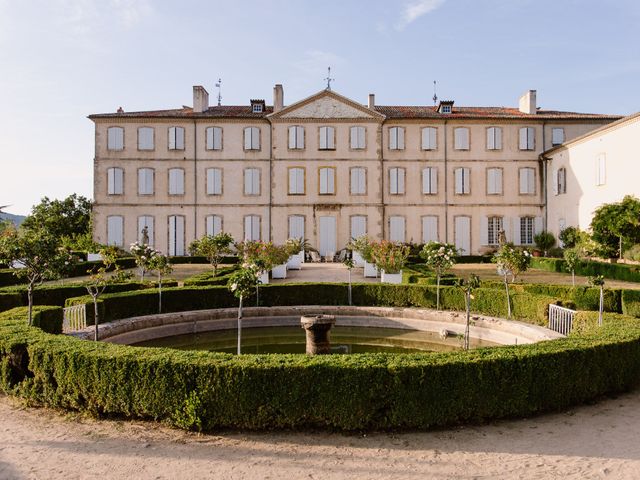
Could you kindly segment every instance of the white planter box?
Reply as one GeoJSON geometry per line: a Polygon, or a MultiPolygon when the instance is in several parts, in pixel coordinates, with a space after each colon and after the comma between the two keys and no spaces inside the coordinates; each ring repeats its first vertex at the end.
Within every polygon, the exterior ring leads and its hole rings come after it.
{"type": "Polygon", "coordinates": [[[286,277],[287,268],[287,264],[276,265],[272,270],[272,278],[275,279],[285,279],[286,277]]]}
{"type": "Polygon", "coordinates": [[[300,253],[290,256],[286,265],[287,269],[294,270],[300,270],[304,259],[304,252],[300,252],[300,253]]]}
{"type": "Polygon", "coordinates": [[[102,255],[98,253],[88,253],[87,256],[87,261],[101,261],[102,259],[102,255]]]}
{"type": "Polygon", "coordinates": [[[364,266],[364,277],[371,278],[375,278],[378,276],[378,272],[376,267],[375,264],[371,263],[365,261],[364,266]]]}
{"type": "Polygon", "coordinates": [[[352,255],[352,259],[356,267],[364,267],[365,263],[364,259],[362,257],[358,252],[354,251],[353,251],[352,255]]]}
{"type": "Polygon", "coordinates": [[[381,282],[385,283],[396,284],[401,284],[402,282],[402,270],[398,273],[392,274],[386,273],[383,269],[381,272],[381,282]]]}
{"type": "Polygon", "coordinates": [[[269,275],[268,271],[265,271],[260,274],[258,278],[260,284],[269,284],[269,275]]]}

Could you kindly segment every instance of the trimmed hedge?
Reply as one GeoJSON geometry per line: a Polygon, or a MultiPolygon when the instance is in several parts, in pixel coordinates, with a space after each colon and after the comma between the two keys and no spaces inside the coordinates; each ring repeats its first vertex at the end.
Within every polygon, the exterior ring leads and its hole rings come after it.
{"type": "Polygon", "coordinates": [[[622,312],[626,315],[632,316],[640,318],[640,290],[622,290],[621,293],[622,312]]]}
{"type": "MultiPolygon", "coordinates": [[[[603,275],[606,279],[635,282],[640,282],[640,269],[637,265],[616,264],[592,261],[586,261],[577,266],[575,271],[576,275],[589,276],[603,275]]],[[[563,259],[547,258],[534,258],[532,260],[531,267],[545,271],[563,273],[571,273],[563,259]]]]}
{"type": "MultiPolygon", "coordinates": [[[[259,306],[316,305],[348,305],[348,289],[346,284],[309,284],[282,284],[261,286],[259,292],[259,306]]],[[[431,286],[374,284],[352,284],[352,305],[436,308],[436,288],[431,286]]],[[[195,287],[163,288],[162,307],[164,313],[195,310],[236,307],[238,302],[225,286],[195,287]]],[[[99,298],[98,306],[101,322],[107,322],[133,316],[156,314],[158,307],[158,295],[156,289],[105,294],[99,298]]],[[[527,319],[541,325],[546,324],[549,304],[557,301],[555,297],[515,291],[512,297],[513,317],[517,319],[527,319]]],[[[475,290],[472,311],[488,315],[503,317],[507,314],[506,293],[491,289],[482,289],[475,290]]],[[[465,310],[463,290],[455,287],[441,287],[441,308],[447,310],[465,310]]],[[[90,296],[85,296],[67,299],[66,305],[87,304],[87,322],[93,325],[93,302],[90,296]]],[[[253,296],[245,300],[245,305],[250,306],[257,304],[253,296]]]]}
{"type": "MultiPolygon", "coordinates": [[[[49,285],[37,287],[34,290],[33,299],[34,305],[46,305],[65,306],[65,302],[67,298],[88,294],[86,288],[83,284],[72,284],[70,285],[49,285]]],[[[21,306],[26,306],[28,303],[26,287],[21,286],[16,286],[0,290],[0,311],[2,311],[21,306]]],[[[128,282],[127,283],[111,284],[107,286],[105,292],[120,292],[155,288],[156,283],[128,282]]],[[[177,286],[177,281],[166,281],[162,285],[173,286],[177,286]]]]}
{"type": "Polygon", "coordinates": [[[553,411],[633,388],[640,378],[640,322],[634,318],[606,315],[604,327],[595,333],[590,329],[564,339],[528,345],[486,348],[463,352],[413,354],[297,355],[237,355],[156,348],[144,348],[80,341],[72,337],[48,334],[25,325],[25,308],[0,314],[0,390],[45,405],[92,412],[96,414],[159,420],[184,428],[209,431],[222,428],[259,429],[288,428],[324,428],[350,431],[368,429],[422,429],[553,411]]]}
{"type": "Polygon", "coordinates": [[[238,268],[235,266],[219,266],[217,275],[214,278],[212,270],[200,273],[192,276],[184,280],[184,286],[224,285],[227,285],[230,275],[238,268]]]}
{"type": "Polygon", "coordinates": [[[22,284],[26,283],[26,279],[16,277],[13,273],[15,269],[11,269],[5,268],[7,269],[0,269],[0,287],[22,284]]]}

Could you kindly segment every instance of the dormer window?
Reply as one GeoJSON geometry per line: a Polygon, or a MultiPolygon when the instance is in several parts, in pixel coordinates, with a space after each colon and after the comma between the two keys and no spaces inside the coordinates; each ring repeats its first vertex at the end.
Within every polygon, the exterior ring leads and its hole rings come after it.
{"type": "Polygon", "coordinates": [[[447,114],[451,114],[454,101],[446,100],[448,101],[441,101],[439,104],[438,109],[438,113],[447,114]]]}
{"type": "Polygon", "coordinates": [[[251,99],[251,105],[252,113],[263,113],[265,110],[265,100],[251,99]]]}

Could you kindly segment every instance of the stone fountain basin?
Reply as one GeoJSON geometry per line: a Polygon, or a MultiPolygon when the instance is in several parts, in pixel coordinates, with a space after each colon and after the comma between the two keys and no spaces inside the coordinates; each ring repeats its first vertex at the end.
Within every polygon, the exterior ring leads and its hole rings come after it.
{"type": "MultiPolygon", "coordinates": [[[[465,312],[438,311],[418,308],[334,306],[279,306],[275,307],[244,307],[243,312],[243,328],[290,326],[300,326],[301,316],[322,314],[336,316],[336,326],[373,327],[393,328],[453,334],[464,334],[466,319],[465,312]]],[[[237,329],[237,308],[189,311],[133,317],[99,325],[99,340],[120,344],[132,344],[170,336],[198,333],[211,331],[237,329]]],[[[522,322],[481,315],[471,315],[470,338],[503,345],[525,344],[562,338],[563,335],[543,327],[522,322]]],[[[93,326],[72,335],[82,339],[93,340],[94,330],[93,326]]]]}

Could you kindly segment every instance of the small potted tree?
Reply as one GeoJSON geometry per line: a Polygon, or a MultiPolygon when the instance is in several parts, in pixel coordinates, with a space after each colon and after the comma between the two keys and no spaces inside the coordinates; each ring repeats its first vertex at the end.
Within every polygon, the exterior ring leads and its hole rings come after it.
{"type": "Polygon", "coordinates": [[[402,284],[402,270],[408,258],[410,250],[408,246],[384,240],[371,245],[372,248],[371,255],[376,265],[381,271],[381,280],[383,283],[402,284]]]}
{"type": "Polygon", "coordinates": [[[509,283],[509,277],[511,277],[511,282],[515,281],[517,275],[527,270],[531,262],[531,255],[528,250],[516,248],[512,243],[504,243],[493,256],[492,261],[497,264],[498,274],[502,276],[505,287],[507,302],[507,306],[508,318],[510,319],[512,315],[512,310],[510,298],[509,283]]]}
{"type": "Polygon", "coordinates": [[[534,241],[536,245],[537,249],[541,251],[546,258],[548,251],[556,244],[556,240],[553,234],[547,231],[544,231],[539,233],[534,236],[534,241]]]}
{"type": "Polygon", "coordinates": [[[303,239],[299,238],[291,238],[287,240],[286,245],[289,254],[289,258],[287,259],[286,268],[290,270],[300,270],[304,261],[304,254],[303,239]]]}
{"type": "Polygon", "coordinates": [[[237,320],[237,354],[241,355],[241,334],[242,330],[243,302],[244,298],[250,295],[254,288],[257,288],[258,282],[258,272],[254,264],[243,263],[241,267],[230,276],[228,283],[228,288],[239,301],[238,315],[237,320]]]}
{"type": "Polygon", "coordinates": [[[149,265],[151,261],[153,256],[157,253],[152,247],[145,243],[140,243],[136,241],[130,245],[130,253],[134,256],[136,264],[138,267],[140,272],[141,278],[140,277],[141,282],[144,282],[145,276],[150,269],[149,265]]]}
{"type": "Polygon", "coordinates": [[[171,265],[169,257],[166,256],[156,251],[152,257],[149,263],[149,267],[151,271],[155,271],[157,275],[158,291],[158,313],[162,313],[162,283],[163,279],[173,271],[173,266],[171,265]]]}
{"type": "Polygon", "coordinates": [[[367,236],[361,236],[352,241],[352,246],[354,262],[355,265],[364,267],[364,277],[370,278],[374,278],[378,276],[378,269],[372,256],[372,243],[367,236]]]}
{"type": "Polygon", "coordinates": [[[229,233],[221,232],[215,235],[204,235],[200,240],[195,240],[190,244],[189,249],[191,254],[204,256],[209,262],[213,269],[213,277],[217,275],[218,268],[223,256],[231,253],[231,246],[233,243],[233,238],[229,233]]]}
{"type": "Polygon", "coordinates": [[[277,279],[285,279],[287,272],[287,262],[290,256],[290,249],[286,246],[281,246],[271,245],[270,258],[270,262],[272,266],[271,270],[272,274],[272,278],[277,279]]]}
{"type": "Polygon", "coordinates": [[[425,245],[419,255],[425,260],[426,266],[434,271],[436,275],[437,287],[437,310],[440,310],[440,282],[442,275],[454,265],[456,259],[457,251],[454,245],[436,242],[430,242],[425,245]]]}

